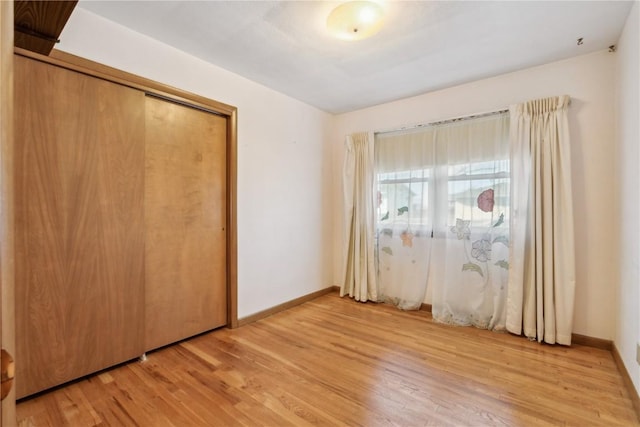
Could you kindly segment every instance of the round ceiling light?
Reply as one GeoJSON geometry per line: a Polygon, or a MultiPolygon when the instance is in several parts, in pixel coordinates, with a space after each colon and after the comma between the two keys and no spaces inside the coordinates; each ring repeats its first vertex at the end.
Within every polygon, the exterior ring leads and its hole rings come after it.
{"type": "Polygon", "coordinates": [[[375,34],[381,29],[383,22],[383,12],[382,8],[379,4],[372,1],[350,1],[339,6],[332,10],[327,19],[327,27],[331,34],[340,39],[353,41],[354,40],[360,40],[371,36],[375,34]]]}

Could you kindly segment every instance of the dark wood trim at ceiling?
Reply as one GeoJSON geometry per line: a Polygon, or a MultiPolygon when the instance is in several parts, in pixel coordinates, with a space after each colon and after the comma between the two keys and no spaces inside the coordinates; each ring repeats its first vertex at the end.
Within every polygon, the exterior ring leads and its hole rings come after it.
{"type": "Polygon", "coordinates": [[[76,5],[78,0],[60,1],[39,1],[16,0],[14,3],[14,43],[16,47],[23,48],[40,54],[49,55],[76,5]]]}

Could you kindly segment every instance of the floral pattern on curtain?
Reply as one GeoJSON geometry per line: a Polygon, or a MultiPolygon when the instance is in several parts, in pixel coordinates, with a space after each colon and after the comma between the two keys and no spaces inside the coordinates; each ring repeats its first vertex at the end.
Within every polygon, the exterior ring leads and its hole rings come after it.
{"type": "Polygon", "coordinates": [[[376,252],[378,264],[378,282],[381,300],[395,304],[402,309],[418,309],[424,300],[426,292],[431,247],[432,219],[430,213],[432,193],[430,193],[430,179],[433,173],[433,129],[426,129],[418,132],[376,135],[375,147],[377,202],[376,252]]]}
{"type": "Polygon", "coordinates": [[[412,131],[376,135],[376,187],[378,191],[378,218],[376,230],[379,286],[381,298],[405,309],[419,308],[425,298],[427,288],[431,289],[434,319],[442,322],[503,330],[505,321],[505,306],[509,261],[509,178],[508,115],[501,114],[428,127],[412,131]]]}

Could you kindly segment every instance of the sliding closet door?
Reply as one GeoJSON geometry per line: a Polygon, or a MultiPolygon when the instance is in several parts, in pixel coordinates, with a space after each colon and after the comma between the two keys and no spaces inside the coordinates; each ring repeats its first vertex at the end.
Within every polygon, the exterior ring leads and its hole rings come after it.
{"type": "Polygon", "coordinates": [[[16,236],[16,384],[19,398],[138,356],[143,352],[144,324],[144,93],[139,91],[50,65],[15,56],[16,236]]]}
{"type": "Polygon", "coordinates": [[[145,187],[146,261],[146,349],[153,349],[226,324],[227,285],[226,262],[226,153],[227,123],[224,117],[152,97],[146,97],[146,164],[145,187]]]}

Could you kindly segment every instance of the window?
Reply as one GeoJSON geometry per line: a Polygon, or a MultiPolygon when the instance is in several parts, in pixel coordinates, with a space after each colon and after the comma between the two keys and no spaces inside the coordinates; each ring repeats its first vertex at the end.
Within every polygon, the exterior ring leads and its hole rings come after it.
{"type": "Polygon", "coordinates": [[[378,189],[379,219],[387,216],[387,220],[405,222],[416,226],[427,223],[428,210],[429,206],[429,176],[432,172],[428,169],[421,169],[417,170],[381,173],[377,175],[378,189]]]}
{"type": "Polygon", "coordinates": [[[449,301],[453,295],[456,307],[439,306],[439,318],[460,323],[488,325],[495,307],[493,297],[503,291],[508,274],[508,260],[510,176],[508,137],[508,115],[501,114],[481,118],[425,127],[403,132],[377,134],[375,140],[375,172],[377,199],[377,222],[376,247],[380,295],[403,308],[416,308],[423,302],[428,281],[433,291],[433,302],[449,301]],[[483,315],[477,318],[462,318],[450,319],[446,316],[461,316],[474,310],[457,310],[469,304],[482,308],[483,315]]]}
{"type": "Polygon", "coordinates": [[[436,235],[442,237],[446,236],[446,231],[455,226],[457,218],[469,218],[471,227],[476,229],[495,225],[498,221],[509,222],[509,159],[499,159],[497,160],[476,162],[393,172],[377,173],[378,221],[379,231],[386,228],[389,223],[411,226],[414,231],[426,232],[432,236],[436,235]],[[447,204],[446,215],[438,222],[434,223],[435,215],[430,209],[430,204],[447,204]],[[491,190],[491,194],[486,195],[487,202],[482,206],[488,210],[488,203],[493,202],[491,212],[484,212],[478,204],[478,197],[486,190],[491,190]],[[440,169],[446,173],[436,173],[436,169],[440,169]]]}

